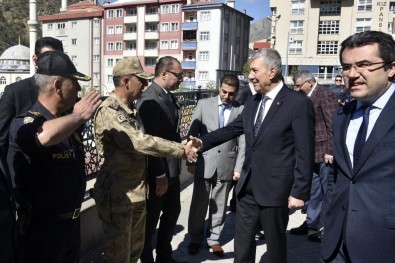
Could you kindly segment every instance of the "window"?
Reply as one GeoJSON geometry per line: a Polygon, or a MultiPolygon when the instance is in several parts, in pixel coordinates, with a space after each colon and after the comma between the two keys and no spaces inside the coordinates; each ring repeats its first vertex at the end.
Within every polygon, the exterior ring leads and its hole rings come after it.
{"type": "Polygon", "coordinates": [[[114,43],[113,42],[109,42],[108,44],[107,42],[107,50],[111,51],[114,50],[114,43]]]}
{"type": "Polygon", "coordinates": [[[171,40],[170,43],[170,49],[178,49],[178,40],[171,40]]]}
{"type": "Polygon", "coordinates": [[[200,21],[210,21],[211,17],[210,11],[201,11],[200,14],[200,21]]]}
{"type": "Polygon", "coordinates": [[[304,14],[305,10],[305,0],[291,0],[291,14],[304,14]]]}
{"type": "Polygon", "coordinates": [[[144,62],[145,66],[155,66],[156,64],[157,58],[155,57],[145,57],[144,62]]]}
{"type": "Polygon", "coordinates": [[[114,10],[107,10],[107,18],[113,18],[114,16],[114,10]]]}
{"type": "Polygon", "coordinates": [[[161,13],[164,14],[168,14],[169,12],[169,5],[162,5],[161,8],[161,13]]]}
{"type": "Polygon", "coordinates": [[[71,41],[73,46],[77,45],[77,39],[72,39],[71,41]]]}
{"type": "Polygon", "coordinates": [[[53,24],[51,23],[49,24],[47,24],[47,30],[52,30],[53,28],[53,24]]]}
{"type": "Polygon", "coordinates": [[[157,30],[157,24],[146,24],[146,32],[156,32],[157,30]]]}
{"type": "Polygon", "coordinates": [[[162,32],[166,32],[169,31],[169,23],[162,23],[161,26],[161,30],[162,32]]]}
{"type": "Polygon", "coordinates": [[[107,75],[107,82],[111,83],[112,81],[113,83],[113,75],[107,75]]]}
{"type": "Polygon", "coordinates": [[[101,79],[100,78],[100,74],[98,72],[94,72],[93,74],[93,78],[97,80],[101,79]]]}
{"type": "Polygon", "coordinates": [[[188,55],[188,60],[193,60],[193,53],[189,52],[188,55]]]}
{"type": "Polygon", "coordinates": [[[198,79],[201,80],[208,80],[208,71],[199,71],[198,74],[198,79]]]}
{"type": "Polygon", "coordinates": [[[367,31],[369,31],[371,29],[372,21],[371,23],[371,18],[359,18],[361,19],[357,19],[356,24],[356,33],[367,31]]]}
{"type": "Polygon", "coordinates": [[[338,53],[338,41],[318,41],[317,52],[317,54],[328,54],[333,55],[338,53]]]}
{"type": "Polygon", "coordinates": [[[1,76],[0,79],[0,84],[7,84],[6,78],[3,76],[1,76]]]}
{"type": "Polygon", "coordinates": [[[126,16],[133,16],[137,15],[137,8],[130,8],[132,9],[127,9],[126,12],[126,16]]]}
{"type": "Polygon", "coordinates": [[[158,9],[155,5],[154,7],[149,7],[146,13],[149,14],[157,14],[158,13],[158,9]]]}
{"type": "Polygon", "coordinates": [[[161,41],[160,44],[160,49],[168,49],[169,48],[168,41],[161,41]]]}
{"type": "Polygon", "coordinates": [[[98,37],[94,37],[94,44],[97,44],[95,45],[100,44],[100,38],[98,37]]]}
{"type": "Polygon", "coordinates": [[[77,26],[77,22],[76,21],[72,21],[71,24],[71,28],[76,28],[77,26]]]}
{"type": "Polygon", "coordinates": [[[57,29],[65,29],[65,23],[57,23],[57,29]]]}
{"type": "Polygon", "coordinates": [[[108,26],[107,29],[107,34],[114,34],[114,26],[108,26]]]}
{"type": "Polygon", "coordinates": [[[172,22],[171,25],[171,31],[178,31],[179,30],[179,26],[178,22],[172,22]]]}
{"type": "Polygon", "coordinates": [[[117,9],[116,12],[116,17],[123,17],[123,10],[121,9],[117,9]]]}
{"type": "Polygon", "coordinates": [[[293,20],[295,21],[290,21],[290,33],[293,34],[303,34],[304,30],[304,21],[302,20],[293,20]]]}
{"type": "Polygon", "coordinates": [[[157,42],[155,41],[150,40],[146,40],[145,45],[145,49],[152,49],[150,50],[154,49],[157,49],[157,42]]]}
{"type": "Polygon", "coordinates": [[[326,21],[320,21],[319,24],[319,34],[339,34],[339,20],[330,20],[326,21]]]}
{"type": "Polygon", "coordinates": [[[177,4],[172,4],[171,7],[171,13],[179,13],[179,5],[177,4]]]}
{"type": "Polygon", "coordinates": [[[357,7],[358,5],[358,11],[372,11],[372,0],[358,0],[357,7]]]}
{"type": "Polygon", "coordinates": [[[94,22],[94,27],[99,27],[100,25],[100,20],[98,19],[96,19],[92,22],[94,22]]]}
{"type": "Polygon", "coordinates": [[[94,58],[94,62],[100,62],[100,56],[98,55],[94,55],[93,58],[94,58]]]}
{"type": "Polygon", "coordinates": [[[115,34],[122,34],[123,32],[123,26],[119,25],[118,24],[115,28],[115,34]]]}
{"type": "Polygon", "coordinates": [[[136,41],[130,41],[132,42],[128,42],[127,45],[128,50],[135,50],[136,48],[136,41]]]}
{"type": "Polygon", "coordinates": [[[288,52],[290,54],[301,54],[302,52],[302,46],[303,42],[299,40],[297,41],[293,41],[289,43],[289,47],[288,52]]]}
{"type": "Polygon", "coordinates": [[[130,33],[136,33],[137,29],[135,24],[130,26],[129,27],[127,32],[130,33]]]}
{"type": "Polygon", "coordinates": [[[112,59],[107,59],[107,66],[109,67],[113,67],[114,63],[113,65],[114,60],[112,59]]]}
{"type": "Polygon", "coordinates": [[[199,54],[199,60],[205,61],[209,60],[209,51],[200,51],[199,54]]]}
{"type": "Polygon", "coordinates": [[[323,15],[329,15],[327,14],[334,15],[339,15],[341,12],[341,1],[339,0],[329,0],[325,1],[321,1],[320,6],[320,14],[323,15]]]}
{"type": "Polygon", "coordinates": [[[122,50],[122,42],[116,42],[116,50],[122,50]]]}
{"type": "Polygon", "coordinates": [[[202,41],[206,40],[210,40],[209,32],[207,31],[204,31],[200,32],[200,40],[202,41]]]}

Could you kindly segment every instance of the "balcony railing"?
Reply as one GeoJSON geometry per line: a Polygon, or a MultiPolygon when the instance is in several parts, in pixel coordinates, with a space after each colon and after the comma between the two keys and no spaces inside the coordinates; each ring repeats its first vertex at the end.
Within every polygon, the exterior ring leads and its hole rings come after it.
{"type": "Polygon", "coordinates": [[[182,30],[197,30],[198,28],[198,22],[183,22],[182,25],[182,30]]]}
{"type": "Polygon", "coordinates": [[[197,41],[185,41],[181,43],[181,49],[184,50],[196,50],[197,48],[197,41]]]}
{"type": "Polygon", "coordinates": [[[181,61],[182,68],[185,69],[195,69],[196,67],[196,61],[181,61]]]}

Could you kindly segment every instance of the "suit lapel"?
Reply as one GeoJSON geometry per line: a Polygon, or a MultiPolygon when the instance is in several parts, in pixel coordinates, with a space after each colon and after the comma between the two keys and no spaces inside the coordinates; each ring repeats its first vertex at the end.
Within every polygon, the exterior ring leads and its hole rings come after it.
{"type": "MultiPolygon", "coordinates": [[[[284,98],[287,92],[288,87],[283,86],[277,95],[274,99],[264,119],[257,135],[255,139],[255,141],[259,138],[274,116],[278,110],[282,105],[284,100],[284,98]]],[[[254,121],[253,124],[254,126],[254,121]]]]}
{"type": "Polygon", "coordinates": [[[344,158],[339,159],[335,160],[338,162],[339,166],[344,166],[340,164],[342,163],[340,162],[345,162],[346,167],[347,166],[349,173],[347,173],[347,175],[351,175],[353,170],[347,146],[346,141],[347,132],[351,117],[353,112],[355,112],[356,105],[356,101],[355,100],[351,106],[350,104],[350,109],[346,111],[349,113],[344,112],[345,108],[344,107],[340,110],[339,114],[344,114],[344,116],[340,124],[340,128],[339,132],[340,136],[340,147],[342,151],[344,158]]]}
{"type": "Polygon", "coordinates": [[[156,92],[158,96],[158,102],[161,106],[161,107],[165,112],[167,116],[172,122],[171,126],[172,125],[173,126],[178,122],[176,121],[174,111],[175,113],[175,107],[171,99],[170,98],[162,88],[154,82],[150,85],[152,85],[152,87],[156,92]]]}
{"type": "Polygon", "coordinates": [[[382,138],[384,138],[386,133],[393,127],[395,123],[394,119],[395,113],[395,95],[393,94],[385,106],[382,110],[368,138],[362,150],[361,155],[360,161],[358,165],[354,170],[353,176],[355,176],[366,161],[382,138]]]}

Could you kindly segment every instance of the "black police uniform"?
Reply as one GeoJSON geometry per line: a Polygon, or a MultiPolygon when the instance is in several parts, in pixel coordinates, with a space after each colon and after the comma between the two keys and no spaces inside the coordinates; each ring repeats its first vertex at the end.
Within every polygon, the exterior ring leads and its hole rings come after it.
{"type": "Polygon", "coordinates": [[[80,247],[81,243],[80,234],[79,209],[83,200],[86,184],[86,180],[84,168],[84,154],[81,136],[76,132],[59,144],[47,147],[42,146],[37,137],[38,129],[44,122],[55,118],[44,106],[36,101],[31,111],[17,117],[12,121],[10,129],[10,139],[9,150],[7,158],[11,173],[16,186],[16,198],[22,214],[18,220],[19,230],[26,233],[19,235],[20,246],[22,257],[22,262],[78,262],[80,254],[80,247]],[[30,222],[26,225],[24,220],[30,218],[30,222]]]}

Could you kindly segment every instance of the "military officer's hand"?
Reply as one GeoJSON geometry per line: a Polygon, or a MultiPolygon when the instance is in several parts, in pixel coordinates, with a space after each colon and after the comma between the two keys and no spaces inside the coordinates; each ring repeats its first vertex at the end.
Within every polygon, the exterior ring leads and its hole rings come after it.
{"type": "Polygon", "coordinates": [[[233,174],[233,178],[231,178],[235,181],[238,181],[240,177],[240,172],[238,172],[234,171],[233,174]]]}
{"type": "Polygon", "coordinates": [[[291,209],[295,209],[302,208],[304,205],[304,201],[299,199],[297,199],[291,196],[289,196],[288,201],[288,208],[291,209]]]}
{"type": "Polygon", "coordinates": [[[92,117],[96,110],[98,108],[102,101],[100,99],[100,93],[96,91],[87,94],[78,101],[74,106],[73,110],[73,114],[76,114],[80,118],[82,122],[86,122],[87,121],[92,117]]]}
{"type": "Polygon", "coordinates": [[[161,196],[165,194],[167,192],[168,188],[168,180],[166,176],[164,176],[162,177],[156,178],[156,190],[155,192],[157,196],[161,196]]]}

